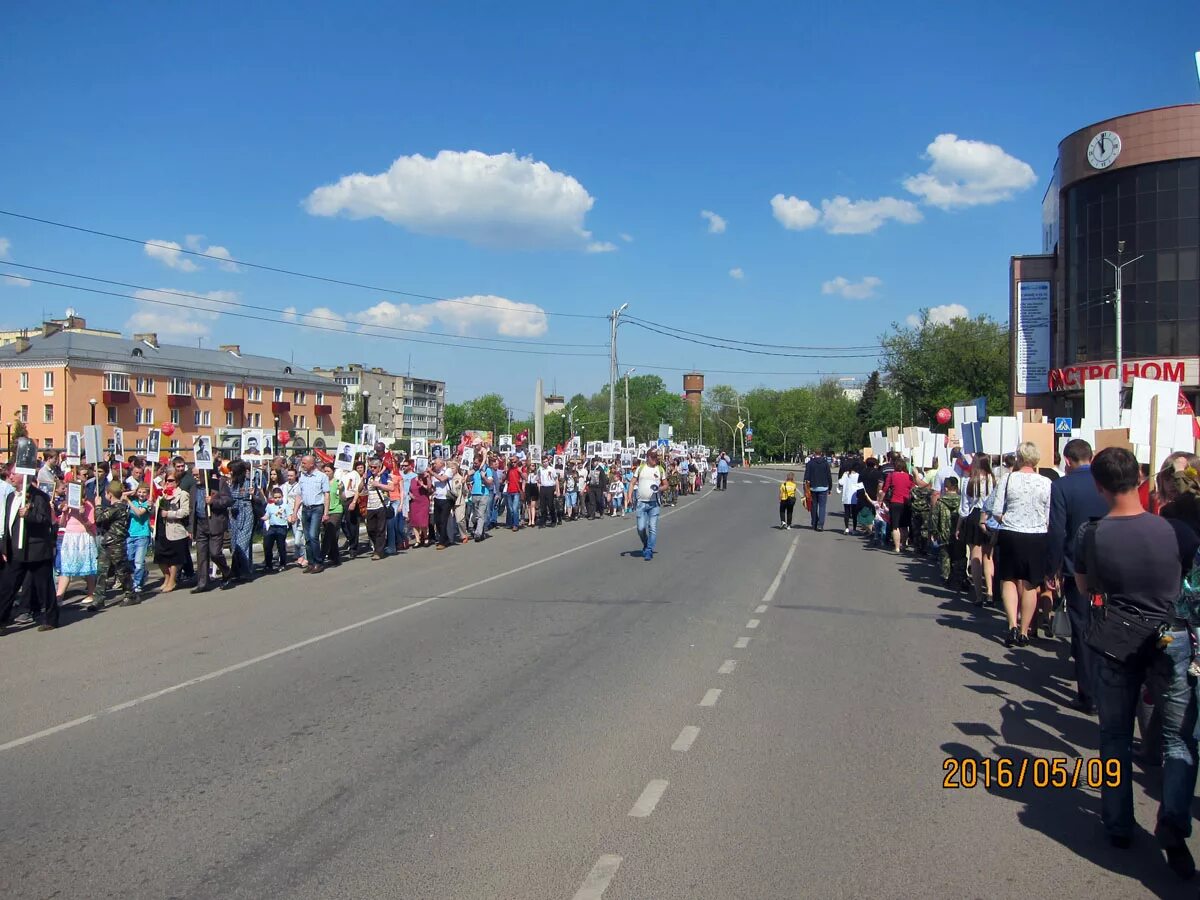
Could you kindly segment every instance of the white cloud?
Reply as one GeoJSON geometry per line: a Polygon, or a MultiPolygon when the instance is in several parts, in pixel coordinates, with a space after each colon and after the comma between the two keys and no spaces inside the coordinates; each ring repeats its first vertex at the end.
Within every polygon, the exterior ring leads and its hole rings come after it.
{"type": "Polygon", "coordinates": [[[591,236],[584,221],[595,201],[576,178],[550,168],[546,163],[512,153],[488,154],[475,150],[464,152],[443,150],[431,159],[418,154],[398,157],[385,172],[374,175],[357,173],[316,189],[303,201],[311,215],[327,216],[344,215],[354,219],[378,217],[418,233],[456,238],[480,245],[506,247],[568,246],[585,249],[591,236]]]}
{"type": "Polygon", "coordinates": [[[178,242],[156,240],[144,243],[144,251],[147,256],[161,262],[170,268],[185,272],[193,272],[200,269],[193,260],[181,252],[182,247],[178,242]]]}
{"type": "Polygon", "coordinates": [[[808,201],[801,200],[793,196],[786,197],[780,192],[771,199],[772,212],[777,221],[784,227],[790,230],[804,230],[812,227],[819,222],[821,215],[808,201]]]}
{"type": "Polygon", "coordinates": [[[287,306],[281,312],[281,316],[284,321],[289,322],[296,322],[298,319],[298,309],[294,306],[287,306]]]}
{"type": "Polygon", "coordinates": [[[481,332],[489,332],[507,337],[534,338],[544,335],[548,329],[548,317],[542,308],[534,304],[517,302],[493,295],[475,295],[417,305],[382,301],[365,310],[344,315],[350,325],[367,326],[383,326],[421,330],[429,329],[435,322],[439,322],[449,331],[464,335],[481,332]]]}
{"type": "Polygon", "coordinates": [[[305,322],[325,328],[331,328],[341,330],[346,330],[347,326],[345,319],[342,315],[327,307],[316,307],[307,314],[309,318],[305,319],[305,322]]]}
{"type": "Polygon", "coordinates": [[[701,210],[700,217],[708,221],[708,232],[714,234],[721,234],[725,232],[727,227],[727,221],[721,216],[710,210],[701,210]]]}
{"type": "Polygon", "coordinates": [[[734,267],[729,270],[730,277],[736,280],[742,280],[744,277],[744,270],[740,267],[734,267]]]}
{"type": "Polygon", "coordinates": [[[11,248],[11,240],[0,236],[0,259],[4,259],[8,257],[9,252],[11,248]]]}
{"type": "Polygon", "coordinates": [[[959,139],[955,134],[939,134],[926,148],[925,158],[931,161],[927,172],[907,178],[904,182],[905,189],[921,198],[924,203],[944,209],[994,203],[1009,199],[1017,192],[1029,189],[1036,181],[1036,174],[1030,165],[1006,153],[1000,146],[979,141],[959,139]]]}
{"type": "Polygon", "coordinates": [[[857,300],[867,299],[875,295],[876,291],[883,283],[880,278],[873,276],[867,276],[858,282],[852,282],[842,276],[838,276],[833,279],[826,281],[822,284],[822,294],[840,296],[846,299],[857,300]]]}
{"type": "Polygon", "coordinates": [[[200,337],[208,337],[221,311],[226,311],[231,304],[237,304],[239,299],[236,292],[220,290],[182,297],[175,293],[166,293],[162,290],[138,290],[132,295],[140,301],[133,315],[125,322],[125,330],[132,332],[156,332],[162,342],[181,341],[190,342],[200,337]],[[181,304],[176,306],[167,306],[162,303],[181,304]]]}
{"type": "Polygon", "coordinates": [[[912,224],[921,221],[923,217],[916,205],[909,201],[884,196],[875,200],[862,200],[852,201],[844,196],[836,196],[831,200],[822,200],[821,226],[830,234],[861,234],[874,232],[890,219],[907,224],[912,224]]]}
{"type": "Polygon", "coordinates": [[[634,240],[633,236],[627,233],[620,233],[619,237],[623,241],[627,243],[632,243],[634,240]]]}
{"type": "Polygon", "coordinates": [[[603,253],[614,252],[619,249],[616,245],[610,242],[590,242],[586,247],[586,253],[603,253]]]}
{"type": "Polygon", "coordinates": [[[4,276],[4,281],[7,285],[17,287],[29,287],[32,283],[29,279],[18,276],[4,276]]]}
{"type": "MultiPolygon", "coordinates": [[[[969,317],[969,310],[962,304],[953,303],[932,307],[927,310],[929,324],[947,324],[956,319],[969,317]]],[[[911,327],[920,327],[922,320],[920,315],[914,314],[906,317],[906,323],[911,327]]]]}

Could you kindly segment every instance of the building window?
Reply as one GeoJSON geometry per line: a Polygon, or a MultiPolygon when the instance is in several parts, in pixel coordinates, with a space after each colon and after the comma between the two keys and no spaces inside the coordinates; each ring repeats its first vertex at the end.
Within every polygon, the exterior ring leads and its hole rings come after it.
{"type": "Polygon", "coordinates": [[[51,404],[45,404],[44,407],[43,418],[43,422],[48,424],[54,422],[54,406],[51,404]]]}
{"type": "Polygon", "coordinates": [[[225,399],[232,399],[235,397],[236,385],[232,383],[226,383],[225,388],[225,399]]]}
{"type": "Polygon", "coordinates": [[[273,397],[274,402],[281,402],[283,399],[283,389],[278,387],[274,388],[273,397]]]}
{"type": "Polygon", "coordinates": [[[262,402],[262,388],[259,386],[251,386],[246,388],[247,397],[252,402],[262,402]]]}
{"type": "Polygon", "coordinates": [[[136,393],[143,395],[154,395],[154,391],[155,387],[153,378],[139,376],[136,380],[136,393]]]}
{"type": "Polygon", "coordinates": [[[52,392],[54,389],[54,374],[51,370],[44,372],[44,390],[52,392]]]}
{"type": "Polygon", "coordinates": [[[317,405],[324,405],[325,401],[324,392],[318,391],[316,394],[316,399],[315,401],[317,405]]]}
{"type": "Polygon", "coordinates": [[[139,407],[135,409],[135,424],[142,425],[154,425],[154,412],[153,408],[139,407]]]}
{"type": "Polygon", "coordinates": [[[231,411],[226,412],[225,421],[225,425],[228,427],[234,427],[235,424],[234,417],[235,414],[231,411]]]}
{"type": "Polygon", "coordinates": [[[247,413],[245,417],[245,425],[242,427],[253,428],[261,427],[261,413],[247,413]]]}
{"type": "Polygon", "coordinates": [[[121,391],[128,392],[129,388],[129,375],[121,373],[104,373],[104,390],[113,391],[121,391]]]}
{"type": "Polygon", "coordinates": [[[307,428],[306,415],[300,415],[297,422],[298,428],[303,429],[307,428]]]}
{"type": "Polygon", "coordinates": [[[172,424],[179,425],[180,423],[180,416],[178,408],[171,408],[169,415],[170,421],[172,424]]]}
{"type": "Polygon", "coordinates": [[[29,372],[19,372],[19,389],[26,392],[29,388],[29,372]]]}
{"type": "Polygon", "coordinates": [[[51,438],[44,438],[43,441],[43,447],[46,449],[53,449],[53,442],[51,438]]]}
{"type": "Polygon", "coordinates": [[[169,394],[176,396],[190,396],[191,392],[191,387],[190,382],[187,378],[171,377],[169,385],[169,394]]]}
{"type": "Polygon", "coordinates": [[[202,412],[201,419],[201,425],[205,427],[211,426],[211,413],[207,410],[202,412]]]}
{"type": "Polygon", "coordinates": [[[23,424],[28,424],[29,418],[29,409],[28,405],[21,405],[20,410],[20,419],[23,424]]]}
{"type": "Polygon", "coordinates": [[[297,404],[305,404],[307,399],[307,392],[302,390],[298,391],[295,391],[293,397],[293,402],[297,404]]]}
{"type": "Polygon", "coordinates": [[[118,424],[118,411],[116,407],[112,406],[106,406],[106,412],[107,424],[114,425],[118,424]]]}
{"type": "Polygon", "coordinates": [[[194,387],[194,391],[196,399],[211,399],[212,393],[212,387],[210,382],[197,382],[194,387]]]}

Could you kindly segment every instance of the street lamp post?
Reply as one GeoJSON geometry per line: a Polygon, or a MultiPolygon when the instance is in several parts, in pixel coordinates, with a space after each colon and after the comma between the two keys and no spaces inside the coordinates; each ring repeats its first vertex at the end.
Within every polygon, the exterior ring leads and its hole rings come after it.
{"type": "Polygon", "coordinates": [[[629,398],[629,378],[636,370],[636,368],[631,368],[625,372],[625,429],[624,438],[622,443],[624,444],[630,433],[629,398]]]}
{"type": "Polygon", "coordinates": [[[98,401],[94,398],[90,398],[88,402],[90,406],[90,424],[95,427],[96,421],[96,408],[98,401]]]}
{"type": "Polygon", "coordinates": [[[362,409],[362,420],[361,425],[365,427],[368,421],[369,409],[369,402],[370,392],[367,390],[363,390],[362,393],[363,402],[362,409]]]}
{"type": "Polygon", "coordinates": [[[1143,258],[1144,254],[1140,254],[1136,257],[1126,262],[1121,262],[1126,242],[1120,239],[1117,243],[1118,262],[1114,263],[1106,259],[1104,261],[1113,268],[1115,275],[1115,288],[1114,301],[1116,332],[1115,350],[1117,378],[1120,386],[1119,390],[1123,390],[1124,386],[1123,368],[1122,287],[1123,268],[1134,263],[1143,258]]]}

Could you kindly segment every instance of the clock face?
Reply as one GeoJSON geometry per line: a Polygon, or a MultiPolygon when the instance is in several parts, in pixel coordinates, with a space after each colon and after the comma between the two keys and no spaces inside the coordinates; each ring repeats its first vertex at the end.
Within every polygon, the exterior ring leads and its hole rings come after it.
{"type": "Polygon", "coordinates": [[[1113,131],[1102,131],[1094,136],[1088,146],[1087,157],[1090,164],[1097,169],[1103,169],[1113,165],[1122,150],[1121,138],[1113,131]]]}

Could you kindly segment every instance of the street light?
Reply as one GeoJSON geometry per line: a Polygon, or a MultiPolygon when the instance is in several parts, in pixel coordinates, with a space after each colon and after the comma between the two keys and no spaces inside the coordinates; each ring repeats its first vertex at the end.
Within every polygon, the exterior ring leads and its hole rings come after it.
{"type": "Polygon", "coordinates": [[[625,439],[627,439],[630,433],[629,404],[629,378],[636,370],[636,368],[631,368],[626,371],[624,378],[625,378],[625,439]]]}
{"type": "Polygon", "coordinates": [[[1140,254],[1135,258],[1123,263],[1121,261],[1126,241],[1120,239],[1117,243],[1118,262],[1114,263],[1106,259],[1104,261],[1114,269],[1115,277],[1115,288],[1114,303],[1116,326],[1116,342],[1115,347],[1117,376],[1119,384],[1119,391],[1124,389],[1123,366],[1122,303],[1122,280],[1123,268],[1134,263],[1143,258],[1144,254],[1140,254]]]}
{"type": "Polygon", "coordinates": [[[96,408],[98,401],[94,398],[90,398],[88,402],[90,406],[90,424],[95,427],[96,421],[96,408]]]}
{"type": "Polygon", "coordinates": [[[368,420],[369,402],[370,392],[367,390],[363,390],[362,393],[363,402],[362,411],[362,421],[361,423],[364,427],[368,420]]]}

